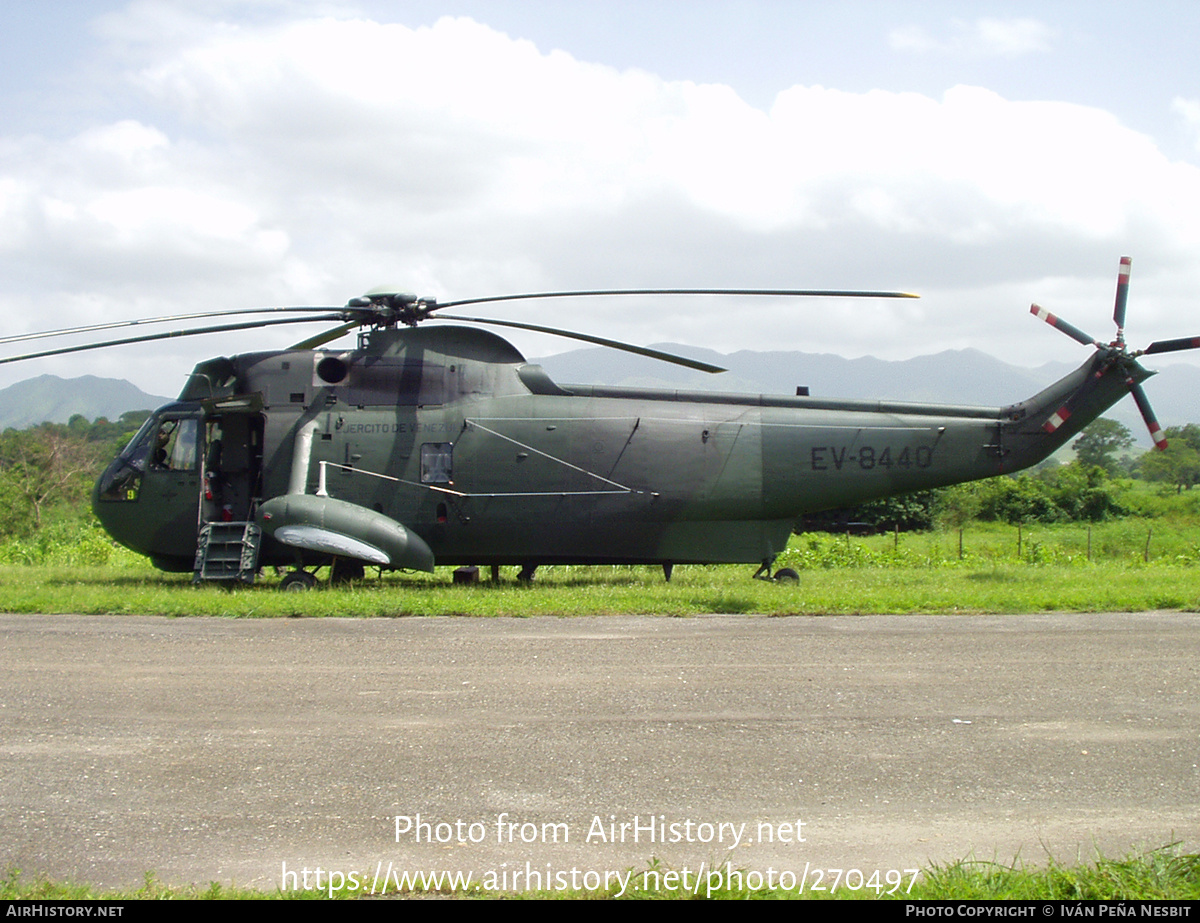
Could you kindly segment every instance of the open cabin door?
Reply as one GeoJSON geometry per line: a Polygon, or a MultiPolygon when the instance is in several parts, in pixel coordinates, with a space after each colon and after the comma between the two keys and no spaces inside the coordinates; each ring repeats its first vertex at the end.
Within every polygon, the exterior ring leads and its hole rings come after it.
{"type": "Polygon", "coordinates": [[[264,421],[261,413],[233,412],[217,412],[208,416],[205,422],[203,475],[200,510],[200,522],[245,521],[252,520],[257,504],[261,501],[264,421]]]}
{"type": "Polygon", "coordinates": [[[257,573],[261,531],[254,521],[256,509],[262,498],[264,421],[258,396],[205,403],[203,442],[203,459],[200,482],[198,535],[193,574],[193,581],[218,580],[238,580],[252,584],[257,573]]]}

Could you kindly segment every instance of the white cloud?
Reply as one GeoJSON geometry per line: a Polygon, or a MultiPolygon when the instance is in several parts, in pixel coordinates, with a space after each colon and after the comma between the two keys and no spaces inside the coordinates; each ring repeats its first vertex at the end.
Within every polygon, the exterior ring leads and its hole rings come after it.
{"type": "MultiPolygon", "coordinates": [[[[763,112],[725,86],[666,80],[547,53],[467,19],[445,19],[428,28],[328,18],[256,26],[191,20],[159,51],[137,7],[127,30],[115,19],[107,27],[135,45],[126,77],[158,109],[80,131],[66,140],[0,138],[0,245],[15,270],[0,293],[0,310],[41,327],[34,301],[48,291],[77,320],[164,313],[164,298],[178,310],[303,302],[337,303],[381,281],[445,298],[534,289],[682,285],[915,288],[926,294],[916,322],[888,306],[767,304],[739,309],[735,326],[719,304],[596,304],[569,307],[579,328],[640,342],[683,339],[720,349],[783,348],[904,355],[950,347],[993,344],[1033,361],[1062,355],[1062,344],[1047,335],[1043,354],[1031,348],[1023,310],[1059,279],[1097,303],[1096,326],[1103,323],[1117,259],[1125,251],[1152,257],[1138,266],[1188,282],[1200,248],[1200,170],[1167,161],[1152,143],[1104,111],[1061,102],[1018,102],[981,88],[954,87],[941,96],[792,86],[763,112]]],[[[1032,24],[986,30],[981,21],[963,32],[992,48],[1034,48],[1049,37],[1032,24]]],[[[268,348],[298,339],[287,332],[246,336],[189,350],[268,348]]],[[[529,303],[511,309],[518,319],[563,324],[564,304],[529,303]]]]}
{"type": "Polygon", "coordinates": [[[1200,151],[1200,100],[1177,97],[1171,103],[1171,110],[1180,117],[1185,129],[1193,138],[1196,149],[1200,151]]]}
{"type": "Polygon", "coordinates": [[[889,35],[889,43],[894,50],[910,53],[936,53],[985,57],[1013,57],[1050,51],[1057,32],[1041,21],[1029,18],[1005,19],[981,18],[972,22],[956,19],[948,23],[948,34],[941,38],[933,36],[924,27],[913,25],[895,28],[889,35]]]}

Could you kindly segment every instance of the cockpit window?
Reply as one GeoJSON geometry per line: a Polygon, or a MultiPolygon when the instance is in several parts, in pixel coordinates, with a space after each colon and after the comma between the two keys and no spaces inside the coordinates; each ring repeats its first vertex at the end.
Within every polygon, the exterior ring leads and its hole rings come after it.
{"type": "Polygon", "coordinates": [[[153,417],[149,417],[121,452],[119,457],[135,465],[140,469],[144,468],[145,458],[148,453],[149,441],[149,433],[155,426],[156,421],[153,417]]]}
{"type": "Polygon", "coordinates": [[[157,421],[151,416],[146,421],[116,459],[111,462],[101,477],[99,487],[99,499],[106,501],[133,501],[137,500],[153,434],[157,427],[157,421]]]}
{"type": "Polygon", "coordinates": [[[100,480],[99,498],[106,501],[136,501],[141,488],[143,476],[148,467],[151,471],[196,471],[198,462],[199,419],[193,417],[150,417],[121,453],[107,468],[100,480]]]}
{"type": "Polygon", "coordinates": [[[151,466],[158,470],[181,471],[191,471],[196,470],[198,422],[195,418],[165,419],[158,428],[151,457],[151,466]]]}

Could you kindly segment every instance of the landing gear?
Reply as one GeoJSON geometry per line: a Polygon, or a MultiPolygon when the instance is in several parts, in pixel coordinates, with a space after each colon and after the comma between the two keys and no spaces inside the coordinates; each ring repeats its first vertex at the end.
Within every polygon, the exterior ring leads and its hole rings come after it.
{"type": "MultiPolygon", "coordinates": [[[[362,583],[365,579],[365,567],[363,562],[355,559],[338,557],[330,563],[329,585],[334,586],[345,586],[357,583],[362,583]]],[[[303,570],[301,565],[298,561],[295,569],[288,573],[280,582],[279,589],[286,592],[300,592],[310,590],[318,584],[318,580],[314,573],[303,570]]]]}
{"type": "Polygon", "coordinates": [[[662,567],[665,581],[670,583],[672,575],[674,564],[671,562],[663,562],[662,567]]]}
{"type": "Polygon", "coordinates": [[[533,583],[535,573],[539,565],[527,563],[522,566],[520,571],[517,576],[517,582],[528,585],[533,583]]]}
{"type": "Polygon", "coordinates": [[[330,581],[331,585],[342,585],[360,582],[365,579],[365,568],[361,561],[343,558],[336,558],[331,566],[330,581]]]}
{"type": "Polygon", "coordinates": [[[799,575],[797,571],[791,568],[784,567],[779,569],[772,576],[771,569],[773,559],[763,560],[763,562],[756,572],[752,575],[752,579],[773,580],[778,583],[791,583],[799,581],[799,575]]]}
{"type": "Polygon", "coordinates": [[[297,570],[291,572],[285,576],[278,586],[280,590],[286,592],[304,592],[313,588],[316,584],[317,580],[315,576],[303,570],[297,570]]]}

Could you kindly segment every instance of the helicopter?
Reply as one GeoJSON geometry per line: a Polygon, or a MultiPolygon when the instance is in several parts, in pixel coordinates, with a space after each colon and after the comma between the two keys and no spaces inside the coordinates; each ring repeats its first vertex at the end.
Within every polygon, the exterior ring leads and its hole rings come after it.
{"type": "Polygon", "coordinates": [[[445,314],[446,308],[530,299],[627,295],[917,297],[901,292],[728,289],[635,289],[506,295],[446,302],[380,287],[337,308],[285,307],[179,315],[18,335],[1,342],[233,314],[288,315],[114,339],[0,359],[5,362],[173,337],[314,321],[337,324],[286,349],[212,358],[195,366],[176,401],[158,409],[99,477],[91,494],[94,513],[112,538],[170,572],[193,572],[193,579],[252,582],[263,567],[291,568],[279,585],[285,590],[308,590],[326,565],[332,582],[361,579],[366,567],[433,572],[436,563],[477,575],[479,566],[518,566],[520,580],[531,581],[538,566],[561,564],[640,564],[661,566],[668,581],[676,564],[757,564],[756,578],[796,579],[794,570],[771,571],[800,515],[896,494],[1017,472],[1048,456],[1128,393],[1133,396],[1157,446],[1166,445],[1141,384],[1151,376],[1140,356],[1200,347],[1200,337],[1158,341],[1139,351],[1126,347],[1124,329],[1131,260],[1121,258],[1113,317],[1117,336],[1106,344],[1035,304],[1031,313],[1094,351],[1078,368],[1027,400],[1001,407],[982,407],[789,395],[762,395],[559,383],[483,324],[552,333],[714,373],[724,370],[707,363],[583,333],[511,321],[445,314]],[[358,344],[348,349],[329,345],[356,330],[358,344]]]}

